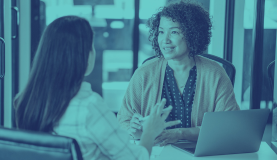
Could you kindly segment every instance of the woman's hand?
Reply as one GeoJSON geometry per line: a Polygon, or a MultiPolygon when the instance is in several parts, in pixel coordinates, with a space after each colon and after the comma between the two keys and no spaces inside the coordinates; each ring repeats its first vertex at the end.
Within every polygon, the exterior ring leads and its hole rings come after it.
{"type": "Polygon", "coordinates": [[[181,137],[182,133],[181,129],[178,128],[174,129],[164,130],[156,139],[154,143],[155,144],[160,143],[160,146],[164,146],[169,143],[174,143],[178,141],[179,139],[183,139],[181,137]]]}
{"type": "Polygon", "coordinates": [[[166,103],[166,99],[163,99],[160,103],[156,104],[151,111],[149,118],[143,124],[144,131],[142,132],[150,132],[154,137],[155,138],[167,127],[176,125],[182,122],[179,120],[167,122],[165,122],[165,120],[168,116],[171,111],[172,107],[173,106],[169,106],[170,108],[170,110],[166,111],[162,114],[162,111],[166,103]]]}
{"type": "Polygon", "coordinates": [[[140,142],[140,145],[145,147],[148,150],[149,154],[150,155],[151,155],[151,151],[154,143],[155,138],[167,127],[179,124],[182,121],[176,120],[178,121],[165,122],[165,120],[171,111],[172,107],[173,106],[169,106],[170,108],[170,110],[169,111],[165,111],[162,116],[162,111],[165,105],[166,101],[164,98],[160,103],[156,104],[151,111],[149,118],[143,123],[143,131],[140,142]]]}
{"type": "Polygon", "coordinates": [[[135,113],[130,121],[130,127],[128,131],[130,135],[131,134],[134,137],[132,138],[138,139],[140,138],[142,131],[142,126],[139,120],[139,118],[143,118],[142,117],[140,114],[136,113],[135,113]]]}

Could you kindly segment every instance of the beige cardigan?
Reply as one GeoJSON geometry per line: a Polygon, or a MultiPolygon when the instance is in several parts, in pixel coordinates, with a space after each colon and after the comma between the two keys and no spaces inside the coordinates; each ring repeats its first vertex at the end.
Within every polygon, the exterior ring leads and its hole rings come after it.
{"type": "MultiPolygon", "coordinates": [[[[195,94],[192,108],[191,117],[191,127],[201,126],[203,117],[205,112],[225,111],[238,110],[240,109],[235,99],[235,97],[232,84],[223,67],[221,67],[218,63],[203,57],[199,56],[195,56],[195,60],[197,69],[197,77],[195,94]]],[[[136,70],[134,74],[131,79],[125,95],[123,101],[122,105],[117,115],[118,120],[122,127],[127,130],[129,127],[130,121],[134,113],[133,110],[135,110],[139,113],[144,117],[150,114],[151,108],[157,103],[161,101],[162,90],[164,79],[167,60],[161,57],[162,58],[155,58],[148,61],[136,70]]]]}

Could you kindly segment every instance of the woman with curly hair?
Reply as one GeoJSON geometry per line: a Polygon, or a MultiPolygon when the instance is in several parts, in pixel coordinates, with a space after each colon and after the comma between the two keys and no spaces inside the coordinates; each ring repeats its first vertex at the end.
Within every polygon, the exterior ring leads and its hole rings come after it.
{"type": "Polygon", "coordinates": [[[236,102],[232,84],[225,71],[218,63],[200,56],[207,48],[210,42],[211,32],[211,22],[208,12],[204,10],[202,6],[197,3],[189,1],[179,1],[181,2],[171,4],[162,8],[148,20],[147,24],[150,29],[150,34],[149,38],[156,53],[156,57],[149,60],[136,70],[131,80],[123,100],[123,103],[118,114],[119,123],[135,138],[139,139],[142,132],[141,118],[149,115],[152,109],[152,106],[159,102],[163,98],[167,99],[166,106],[172,106],[173,108],[166,121],[181,120],[181,124],[166,129],[156,138],[155,143],[160,143],[161,146],[176,142],[181,139],[185,139],[193,141],[197,140],[203,117],[205,112],[226,111],[239,110],[239,106],[236,102]]]}

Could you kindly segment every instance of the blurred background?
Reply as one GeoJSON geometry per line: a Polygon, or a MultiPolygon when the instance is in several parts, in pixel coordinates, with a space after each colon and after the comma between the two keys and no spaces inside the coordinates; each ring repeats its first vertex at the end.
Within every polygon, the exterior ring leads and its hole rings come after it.
{"type": "MultiPolygon", "coordinates": [[[[177,0],[0,0],[0,36],[2,40],[0,45],[1,57],[1,75],[0,124],[6,126],[10,127],[14,126],[14,122],[12,102],[15,95],[22,90],[27,81],[30,68],[40,37],[46,26],[59,17],[67,15],[76,15],[87,19],[95,32],[96,63],[93,73],[84,79],[91,84],[92,90],[100,94],[104,99],[108,106],[113,112],[117,113],[119,109],[130,79],[135,69],[141,65],[144,60],[154,55],[151,44],[148,40],[148,29],[145,24],[147,20],[161,7],[177,0]]],[[[269,118],[264,139],[271,145],[277,143],[276,114],[274,118],[273,109],[276,107],[273,99],[277,99],[277,90],[269,80],[267,67],[276,58],[277,12],[277,0],[195,0],[201,3],[210,14],[213,26],[211,42],[205,53],[211,54],[225,59],[231,62],[236,68],[236,75],[234,89],[237,101],[241,109],[247,109],[268,108],[272,111],[269,118]],[[257,21],[261,26],[262,28],[257,27],[257,21]],[[258,47],[261,51],[254,50],[258,47]],[[260,69],[254,70],[255,66],[260,69]],[[253,92],[258,87],[258,91],[253,92]],[[263,35],[259,38],[257,35],[263,35]],[[251,85],[255,82],[255,86],[251,85]]]]}

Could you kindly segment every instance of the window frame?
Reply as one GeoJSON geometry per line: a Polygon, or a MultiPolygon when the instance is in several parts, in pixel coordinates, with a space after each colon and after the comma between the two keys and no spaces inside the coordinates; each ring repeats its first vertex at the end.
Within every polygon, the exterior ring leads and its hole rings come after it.
{"type": "MultiPolygon", "coordinates": [[[[4,77],[2,78],[0,78],[0,126],[3,126],[4,124],[4,77]]],[[[1,44],[2,43],[4,42],[2,42],[4,39],[4,0],[0,0],[0,38],[2,38],[1,44]]],[[[6,64],[2,64],[2,62],[0,62],[1,64],[0,65],[4,65],[3,66],[6,64]]],[[[4,53],[0,53],[1,55],[2,56],[2,54],[6,54],[4,53]]],[[[0,52],[2,52],[1,50],[0,52]]],[[[2,61],[2,57],[1,58],[2,61]]],[[[5,44],[4,45],[5,47],[5,44]]],[[[4,51],[5,53],[5,50],[4,51]]]]}

